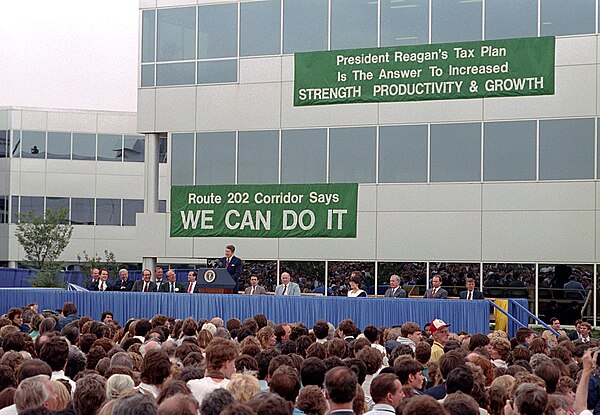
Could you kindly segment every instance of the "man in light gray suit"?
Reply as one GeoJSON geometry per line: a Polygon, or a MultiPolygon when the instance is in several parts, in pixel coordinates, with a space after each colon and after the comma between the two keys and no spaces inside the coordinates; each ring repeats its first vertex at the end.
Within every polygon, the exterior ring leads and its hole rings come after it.
{"type": "Polygon", "coordinates": [[[384,297],[397,298],[406,298],[407,294],[405,290],[399,285],[401,281],[399,275],[392,275],[389,282],[390,288],[385,292],[384,297]]]}
{"type": "Polygon", "coordinates": [[[245,288],[244,294],[254,295],[265,294],[266,294],[266,289],[262,286],[258,285],[258,278],[255,274],[250,277],[250,286],[245,288]]]}
{"type": "Polygon", "coordinates": [[[300,290],[299,285],[295,283],[290,281],[291,279],[289,273],[283,272],[281,275],[281,284],[276,287],[275,291],[275,295],[300,296],[301,294],[300,290]]]}
{"type": "Polygon", "coordinates": [[[449,293],[445,289],[441,288],[442,280],[440,276],[436,274],[431,278],[431,282],[432,288],[426,290],[425,294],[424,294],[423,298],[438,299],[447,299],[449,293]]]}

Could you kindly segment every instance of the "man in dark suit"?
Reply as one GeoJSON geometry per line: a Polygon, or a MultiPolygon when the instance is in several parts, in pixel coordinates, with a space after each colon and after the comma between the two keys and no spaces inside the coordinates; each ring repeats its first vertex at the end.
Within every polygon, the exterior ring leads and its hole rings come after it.
{"type": "Polygon", "coordinates": [[[119,270],[119,280],[112,286],[111,290],[113,291],[128,292],[132,290],[134,282],[128,278],[128,270],[123,268],[119,270]]]}
{"type": "Polygon", "coordinates": [[[91,285],[90,286],[89,290],[92,291],[110,291],[110,287],[108,283],[109,274],[107,269],[103,268],[100,272],[100,276],[98,280],[95,284],[91,285]]]}
{"type": "Polygon", "coordinates": [[[91,280],[88,280],[85,284],[85,288],[91,291],[94,291],[98,289],[99,280],[100,276],[100,272],[98,268],[93,268],[91,271],[91,280]],[[95,287],[97,289],[95,289],[91,287],[95,287]]]}
{"type": "Polygon", "coordinates": [[[250,286],[245,288],[244,294],[254,295],[265,294],[266,294],[266,289],[262,286],[258,285],[259,281],[257,276],[253,274],[250,278],[250,286]]]}
{"type": "Polygon", "coordinates": [[[357,378],[355,373],[345,366],[337,366],[330,370],[326,373],[324,382],[325,390],[325,396],[329,404],[331,415],[354,415],[353,406],[353,401],[355,396],[357,383],[357,378]]]}
{"type": "Polygon", "coordinates": [[[426,290],[423,298],[438,299],[447,299],[449,293],[445,289],[441,288],[442,283],[442,279],[439,275],[435,274],[431,279],[432,288],[426,290]]]}
{"type": "Polygon", "coordinates": [[[399,275],[392,275],[389,282],[390,288],[385,292],[384,297],[395,298],[406,298],[407,294],[405,290],[400,286],[401,281],[399,275]]]}
{"type": "Polygon", "coordinates": [[[176,281],[176,273],[172,270],[168,270],[166,274],[167,283],[161,285],[161,292],[181,293],[185,293],[186,292],[185,288],[183,284],[176,281]]]}
{"type": "Polygon", "coordinates": [[[151,271],[148,269],[144,269],[142,272],[142,280],[135,281],[132,290],[134,292],[150,292],[155,291],[155,283],[151,281],[151,271]]]}
{"type": "Polygon", "coordinates": [[[163,277],[163,269],[160,267],[156,267],[155,270],[154,274],[155,278],[153,282],[155,283],[155,289],[152,291],[161,292],[161,288],[166,282],[166,281],[163,277]]]}
{"type": "Polygon", "coordinates": [[[185,292],[188,293],[200,293],[200,287],[198,283],[197,285],[197,273],[194,269],[188,273],[188,283],[185,288],[185,292]]]}
{"type": "Polygon", "coordinates": [[[472,278],[467,278],[465,284],[466,290],[459,292],[459,299],[476,300],[480,300],[484,299],[483,293],[475,288],[475,280],[472,278]]]}
{"type": "Polygon", "coordinates": [[[235,251],[235,246],[231,245],[227,245],[225,248],[225,257],[221,258],[220,263],[222,267],[226,268],[229,273],[234,280],[236,285],[233,289],[233,293],[238,293],[239,289],[239,280],[242,270],[242,260],[234,255],[235,251]]]}

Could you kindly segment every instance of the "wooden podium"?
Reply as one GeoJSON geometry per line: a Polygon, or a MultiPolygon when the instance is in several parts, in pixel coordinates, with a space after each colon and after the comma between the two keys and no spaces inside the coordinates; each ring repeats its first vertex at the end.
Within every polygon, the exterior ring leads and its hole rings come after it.
{"type": "Polygon", "coordinates": [[[235,282],[229,273],[225,268],[200,268],[196,270],[198,274],[197,280],[197,284],[199,284],[200,289],[200,293],[207,294],[232,294],[236,284],[235,282]]]}

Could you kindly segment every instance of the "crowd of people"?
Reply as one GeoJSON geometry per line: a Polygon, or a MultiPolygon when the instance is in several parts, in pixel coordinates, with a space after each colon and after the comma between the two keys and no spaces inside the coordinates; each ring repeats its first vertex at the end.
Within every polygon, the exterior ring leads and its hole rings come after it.
{"type": "Polygon", "coordinates": [[[478,333],[452,332],[451,322],[435,319],[422,326],[414,321],[391,327],[366,326],[362,331],[348,318],[336,325],[321,319],[309,328],[303,322],[273,323],[263,313],[243,320],[232,318],[224,322],[221,318],[177,320],[161,314],[119,323],[108,310],[100,316],[80,316],[75,303],[67,302],[59,312],[39,312],[37,304],[9,309],[0,321],[0,414],[57,414],[98,415],[115,414],[288,415],[401,414],[494,415],[581,414],[600,413],[600,374],[596,373],[598,341],[592,338],[590,324],[579,320],[575,332],[568,335],[562,330],[558,318],[553,319],[552,326],[538,338],[531,328],[521,327],[511,340],[505,332],[478,333]]]}

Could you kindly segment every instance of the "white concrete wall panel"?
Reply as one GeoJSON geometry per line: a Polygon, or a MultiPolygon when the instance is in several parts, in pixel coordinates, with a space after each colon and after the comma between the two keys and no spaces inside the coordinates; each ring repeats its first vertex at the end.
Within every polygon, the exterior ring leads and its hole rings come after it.
{"type": "Polygon", "coordinates": [[[19,184],[18,191],[11,187],[11,194],[19,194],[29,196],[44,196],[46,191],[46,185],[45,172],[40,172],[28,171],[22,170],[18,178],[20,182],[19,184]]]}
{"type": "Polygon", "coordinates": [[[10,123],[10,115],[9,117],[10,111],[8,110],[0,110],[0,130],[7,130],[11,128],[10,123]]]}
{"type": "Polygon", "coordinates": [[[196,127],[196,117],[195,113],[196,97],[196,87],[178,87],[176,88],[161,88],[156,90],[156,128],[158,132],[167,131],[171,132],[176,131],[194,131],[196,127]]]}
{"type": "Polygon", "coordinates": [[[555,62],[556,66],[584,65],[588,64],[595,65],[597,60],[598,39],[596,35],[584,36],[562,37],[556,38],[555,51],[555,62]]]}
{"type": "Polygon", "coordinates": [[[48,111],[48,118],[47,127],[49,131],[61,131],[72,132],[93,133],[97,132],[98,123],[97,114],[89,112],[78,112],[56,111],[48,111]]]}
{"type": "Polygon", "coordinates": [[[109,133],[132,134],[137,134],[137,118],[134,113],[132,114],[100,113],[97,116],[97,127],[98,133],[109,133]]]}
{"type": "Polygon", "coordinates": [[[48,112],[39,110],[31,110],[23,110],[21,119],[22,123],[21,129],[26,130],[34,130],[43,131],[47,129],[47,116],[48,112]]]}
{"type": "Polygon", "coordinates": [[[278,82],[281,81],[281,77],[282,57],[265,57],[263,58],[243,58],[239,60],[239,80],[240,84],[251,83],[278,82]]]}
{"type": "Polygon", "coordinates": [[[67,173],[62,173],[48,172],[46,175],[46,196],[51,197],[67,197],[92,198],[96,196],[96,176],[93,174],[67,173]]]}
{"type": "Polygon", "coordinates": [[[378,211],[381,212],[457,212],[480,211],[481,207],[481,184],[477,183],[467,184],[445,184],[438,183],[427,185],[422,184],[386,185],[379,185],[378,200],[378,211]]]}
{"type": "Polygon", "coordinates": [[[379,121],[381,125],[388,124],[434,123],[459,122],[465,122],[482,121],[483,113],[483,99],[470,99],[468,100],[452,100],[413,102],[391,103],[383,103],[379,104],[379,121]]]}
{"type": "Polygon", "coordinates": [[[167,220],[166,215],[158,214],[151,214],[145,213],[136,215],[136,228],[130,227],[133,232],[129,235],[135,241],[131,241],[133,246],[133,251],[137,253],[138,261],[141,261],[141,255],[147,256],[164,257],[166,250],[166,242],[168,233],[168,229],[166,225],[167,220]]]}
{"type": "Polygon", "coordinates": [[[157,132],[156,123],[156,89],[138,89],[138,98],[137,103],[138,107],[137,126],[137,131],[142,133],[145,132],[157,132]]]}

